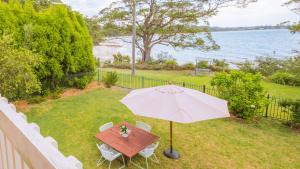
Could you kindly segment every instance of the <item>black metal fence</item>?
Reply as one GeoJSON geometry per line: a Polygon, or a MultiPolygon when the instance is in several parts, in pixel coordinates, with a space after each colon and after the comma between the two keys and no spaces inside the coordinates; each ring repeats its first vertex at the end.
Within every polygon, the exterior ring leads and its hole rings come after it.
{"type": "MultiPolygon", "coordinates": [[[[210,86],[181,82],[169,80],[163,80],[150,78],[143,76],[131,76],[130,74],[124,73],[117,73],[118,75],[118,81],[116,85],[124,88],[133,89],[152,87],[170,84],[170,83],[176,85],[185,87],[197,90],[210,95],[218,97],[219,93],[217,89],[210,86]]],[[[291,120],[291,113],[289,109],[282,107],[279,103],[285,99],[273,97],[267,94],[266,98],[268,101],[268,103],[264,109],[259,115],[268,118],[272,118],[280,120],[288,121],[291,120]]],[[[102,78],[108,71],[102,71],[98,70],[97,75],[97,80],[101,82],[102,78]]]]}

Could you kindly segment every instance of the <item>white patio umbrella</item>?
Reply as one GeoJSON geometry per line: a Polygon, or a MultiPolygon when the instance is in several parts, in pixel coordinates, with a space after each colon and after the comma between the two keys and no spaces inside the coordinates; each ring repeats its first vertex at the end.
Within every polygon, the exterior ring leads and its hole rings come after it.
{"type": "Polygon", "coordinates": [[[175,159],[179,158],[179,153],[173,149],[172,140],[172,122],[185,123],[192,123],[194,122],[212,119],[228,117],[230,116],[227,105],[227,101],[217,98],[195,90],[177,86],[173,85],[168,85],[164,86],[161,86],[149,88],[133,90],[120,101],[124,104],[136,115],[166,120],[170,121],[170,149],[166,150],[164,153],[167,157],[175,159]]]}

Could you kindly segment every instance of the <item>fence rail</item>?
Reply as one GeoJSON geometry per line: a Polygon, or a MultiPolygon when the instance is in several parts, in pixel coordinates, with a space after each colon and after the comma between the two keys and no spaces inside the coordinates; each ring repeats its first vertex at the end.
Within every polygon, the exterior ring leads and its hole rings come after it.
{"type": "MultiPolygon", "coordinates": [[[[175,85],[181,86],[197,90],[210,95],[218,97],[219,93],[217,89],[209,86],[189,83],[169,80],[165,80],[149,78],[144,76],[131,76],[130,74],[124,73],[117,73],[119,78],[117,84],[115,85],[122,87],[131,89],[135,89],[152,87],[164,85],[171,83],[175,85]]],[[[289,109],[280,106],[279,102],[285,99],[273,97],[267,94],[266,98],[268,101],[268,103],[261,113],[258,115],[268,118],[272,118],[280,120],[288,121],[291,120],[292,115],[289,109]]],[[[104,75],[110,71],[108,71],[98,70],[97,75],[98,82],[99,81],[101,81],[104,75]]]]}

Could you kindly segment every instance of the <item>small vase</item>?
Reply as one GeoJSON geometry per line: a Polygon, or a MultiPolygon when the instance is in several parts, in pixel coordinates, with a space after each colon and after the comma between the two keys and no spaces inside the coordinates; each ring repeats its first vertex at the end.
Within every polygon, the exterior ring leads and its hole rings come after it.
{"type": "Polygon", "coordinates": [[[125,138],[129,137],[128,136],[128,134],[122,133],[121,132],[121,136],[125,138]]]}

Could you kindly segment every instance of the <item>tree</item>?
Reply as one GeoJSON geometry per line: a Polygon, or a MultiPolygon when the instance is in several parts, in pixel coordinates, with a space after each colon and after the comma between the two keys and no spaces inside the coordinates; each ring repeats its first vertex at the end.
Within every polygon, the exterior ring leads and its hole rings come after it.
{"type": "MultiPolygon", "coordinates": [[[[90,36],[86,25],[82,16],[77,12],[72,11],[70,8],[62,4],[47,4],[47,2],[54,2],[54,0],[50,1],[45,0],[35,1],[26,1],[22,3],[12,0],[7,3],[0,1],[0,37],[5,33],[13,35],[13,42],[15,46],[27,49],[33,53],[38,54],[39,59],[43,61],[43,64],[39,64],[36,68],[36,74],[42,85],[43,89],[48,90],[49,88],[54,89],[67,83],[62,82],[73,74],[82,74],[88,72],[93,72],[95,67],[94,59],[92,51],[92,40],[90,36]],[[37,8],[33,4],[40,4],[37,8]]],[[[86,79],[86,77],[81,78],[86,79]]]]}
{"type": "MultiPolygon", "coordinates": [[[[292,11],[296,12],[296,13],[300,14],[300,0],[290,0],[286,3],[284,4],[290,6],[294,5],[296,6],[292,7],[292,11]]],[[[299,20],[298,24],[296,24],[290,27],[291,32],[293,33],[300,32],[300,22],[299,20]]]]}
{"type": "Polygon", "coordinates": [[[93,40],[94,45],[95,44],[97,44],[102,41],[103,41],[104,37],[104,34],[100,25],[99,19],[96,17],[85,17],[85,21],[87,26],[89,30],[89,32],[93,40]]]}
{"type": "MultiPolygon", "coordinates": [[[[292,11],[297,12],[295,13],[300,14],[300,0],[290,0],[286,3],[285,4],[285,5],[290,6],[296,5],[293,8],[292,6],[292,11]]],[[[289,28],[290,30],[293,34],[298,33],[300,33],[300,21],[299,19],[298,23],[297,23],[293,25],[289,28]]],[[[296,50],[295,51],[297,54],[299,58],[300,56],[300,51],[296,50]]]]}
{"type": "MultiPolygon", "coordinates": [[[[136,23],[137,27],[137,40],[136,45],[142,55],[142,62],[149,61],[151,58],[151,51],[154,46],[159,44],[171,46],[175,48],[197,48],[201,50],[212,50],[220,48],[214,41],[208,28],[209,24],[207,20],[210,17],[216,15],[219,8],[228,5],[243,5],[254,0],[172,0],[136,0],[137,19],[136,23]]],[[[109,7],[102,10],[99,14],[102,26],[108,28],[113,32],[118,32],[124,34],[130,34],[132,25],[132,8],[131,4],[132,0],[123,0],[112,3],[109,7]]]]}

